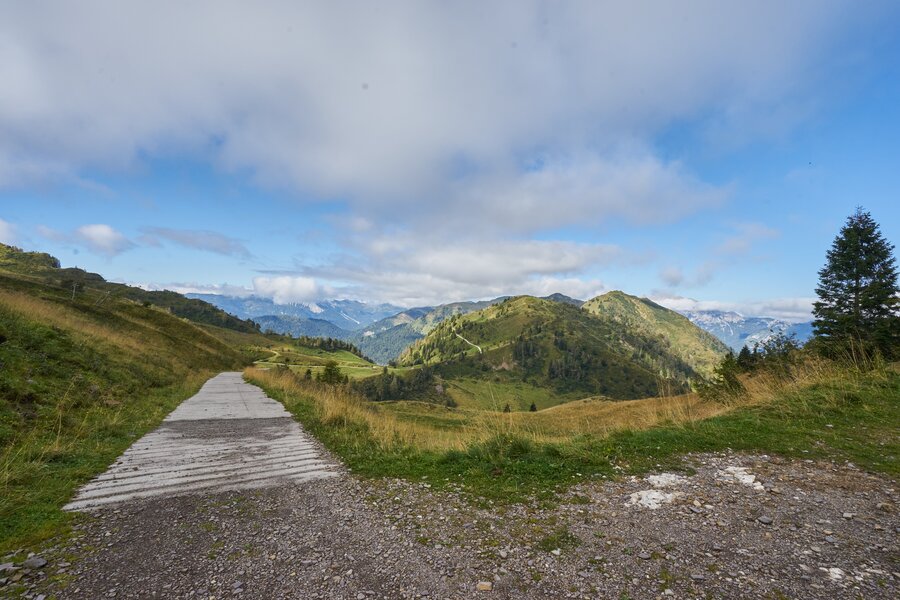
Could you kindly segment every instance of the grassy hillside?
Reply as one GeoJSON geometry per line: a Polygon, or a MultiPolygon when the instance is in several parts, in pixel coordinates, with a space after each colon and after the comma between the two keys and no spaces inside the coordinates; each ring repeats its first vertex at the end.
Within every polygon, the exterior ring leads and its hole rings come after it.
{"type": "Polygon", "coordinates": [[[404,349],[416,341],[423,338],[441,322],[454,315],[465,314],[485,308],[502,300],[496,299],[482,302],[461,302],[432,307],[413,308],[381,320],[355,333],[348,338],[368,356],[380,364],[386,364],[397,359],[404,349]]]}
{"type": "MultiPolygon", "coordinates": [[[[246,365],[250,360],[212,330],[205,329],[155,306],[148,306],[88,285],[73,298],[71,291],[56,286],[43,269],[55,267],[48,255],[27,254],[12,257],[6,252],[0,268],[0,479],[0,552],[58,532],[67,517],[59,510],[80,484],[104,469],[139,436],[159,423],[170,410],[191,394],[213,373],[246,365]]],[[[252,335],[221,329],[236,337],[252,335]]]]}
{"type": "MultiPolygon", "coordinates": [[[[452,317],[441,323],[425,338],[407,349],[399,359],[401,365],[434,365],[437,371],[448,380],[471,379],[504,382],[521,381],[537,387],[552,389],[556,396],[594,395],[617,399],[628,399],[687,391],[690,379],[697,375],[695,364],[673,350],[671,342],[651,324],[640,328],[628,326],[613,319],[599,318],[575,305],[524,296],[510,299],[476,312],[452,317]]],[[[685,320],[689,326],[682,332],[686,338],[692,333],[705,339],[707,335],[685,320]]]]}
{"type": "Polygon", "coordinates": [[[700,375],[709,376],[714,368],[728,351],[728,347],[711,334],[700,329],[679,313],[665,308],[645,298],[638,298],[619,291],[613,291],[589,300],[583,304],[583,309],[599,318],[647,338],[654,339],[670,353],[692,367],[700,375]]]}
{"type": "Polygon", "coordinates": [[[383,369],[362,356],[360,351],[351,344],[339,340],[316,338],[295,338],[271,335],[267,337],[272,341],[267,347],[268,355],[256,361],[256,365],[261,368],[286,367],[303,376],[308,369],[313,377],[324,370],[325,366],[330,362],[336,363],[342,374],[354,379],[369,377],[381,373],[383,369]]]}
{"type": "Polygon", "coordinates": [[[127,285],[108,282],[100,275],[75,268],[61,268],[58,260],[48,254],[35,252],[25,252],[16,247],[0,244],[0,270],[9,274],[64,290],[75,297],[86,294],[99,303],[104,303],[110,298],[122,298],[163,308],[175,315],[199,323],[213,325],[250,334],[259,330],[256,324],[251,321],[239,319],[204,301],[187,298],[180,294],[169,291],[149,291],[127,285]],[[94,296],[98,292],[107,299],[94,296]]]}
{"type": "MultiPolygon", "coordinates": [[[[451,317],[475,312],[504,301],[508,297],[500,297],[491,300],[468,302],[459,302],[430,307],[413,308],[376,322],[345,338],[351,341],[367,355],[380,364],[387,364],[395,360],[410,346],[430,333],[438,324],[451,317]]],[[[577,306],[582,305],[581,301],[556,293],[542,299],[577,306]]]]}

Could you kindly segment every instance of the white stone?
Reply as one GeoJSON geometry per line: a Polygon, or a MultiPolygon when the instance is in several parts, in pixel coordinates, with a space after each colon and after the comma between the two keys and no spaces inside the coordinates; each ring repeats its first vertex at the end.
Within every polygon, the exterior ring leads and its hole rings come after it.
{"type": "Polygon", "coordinates": [[[631,494],[628,501],[626,502],[626,506],[631,506],[638,505],[653,510],[660,508],[664,504],[670,503],[676,498],[683,494],[679,492],[665,492],[655,489],[639,491],[631,494]]]}
{"type": "Polygon", "coordinates": [[[764,487],[761,483],[757,481],[755,475],[751,473],[747,467],[728,466],[723,470],[719,470],[716,475],[718,479],[726,481],[733,481],[758,491],[764,491],[764,487]]]}
{"type": "Polygon", "coordinates": [[[688,480],[684,477],[676,474],[664,473],[657,475],[651,475],[646,478],[649,483],[655,488],[661,488],[677,486],[683,484],[688,480]]]}

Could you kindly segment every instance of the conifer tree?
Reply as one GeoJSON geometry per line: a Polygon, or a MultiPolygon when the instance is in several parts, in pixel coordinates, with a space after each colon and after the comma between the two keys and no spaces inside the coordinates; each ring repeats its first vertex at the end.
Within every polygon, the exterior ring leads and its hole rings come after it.
{"type": "Polygon", "coordinates": [[[900,305],[898,294],[896,261],[893,255],[894,246],[883,237],[877,224],[868,213],[860,207],[849,217],[827,253],[827,263],[819,272],[819,284],[816,290],[819,300],[814,303],[814,333],[820,346],[833,353],[856,347],[866,352],[878,351],[888,359],[900,355],[900,305]]]}
{"type": "Polygon", "coordinates": [[[741,371],[746,372],[752,370],[755,365],[757,356],[749,349],[747,345],[744,345],[739,353],[737,357],[737,364],[741,371]]]}

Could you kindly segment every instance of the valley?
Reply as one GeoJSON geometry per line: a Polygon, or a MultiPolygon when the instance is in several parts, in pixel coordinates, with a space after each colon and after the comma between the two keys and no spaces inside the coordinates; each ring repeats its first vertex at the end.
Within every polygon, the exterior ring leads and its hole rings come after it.
{"type": "MultiPolygon", "coordinates": [[[[0,266],[0,429],[2,478],[0,548],[11,570],[0,590],[28,598],[44,590],[61,598],[108,593],[112,569],[124,598],[145,593],[144,571],[117,567],[111,553],[129,557],[184,596],[194,592],[267,594],[284,588],[329,598],[354,596],[395,597],[394,589],[445,590],[449,597],[489,591],[502,598],[598,592],[647,594],[651,588],[681,592],[803,589],[805,572],[788,560],[793,547],[818,543],[818,535],[851,540],[853,533],[836,526],[821,534],[792,525],[835,518],[824,505],[781,501],[785,489],[812,490],[820,479],[840,473],[826,500],[880,528],[866,531],[867,544],[882,548],[891,509],[875,509],[855,496],[863,469],[867,494],[882,507],[895,506],[899,373],[896,363],[850,366],[787,347],[785,355],[756,355],[754,366],[737,374],[738,393],[723,376],[727,346],[684,316],[645,299],[614,291],[583,302],[564,297],[518,296],[401,313],[369,323],[363,330],[404,328],[416,334],[387,367],[348,340],[267,333],[255,322],[194,299],[106,282],[100,275],[61,268],[52,257],[4,246],[0,266]],[[265,398],[289,427],[299,424],[302,441],[275,436],[267,417],[245,427],[240,421],[189,425],[198,389],[218,372],[243,369],[241,398],[265,398]],[[752,553],[775,555],[778,587],[750,578],[720,578],[710,567],[698,574],[694,548],[671,544],[695,535],[697,548],[715,549],[721,535],[740,536],[752,553]],[[163,477],[158,462],[176,438],[205,463],[179,463],[170,484],[142,492],[163,477]],[[763,481],[762,492],[722,491],[721,479],[728,469],[748,469],[763,481]],[[327,480],[280,479],[318,457],[330,466],[327,480]],[[109,508],[89,504],[120,489],[139,499],[109,508]],[[351,545],[389,556],[383,567],[349,556],[351,545]],[[658,512],[631,500],[645,494],[673,500],[658,512]],[[262,552],[281,578],[276,584],[259,567],[262,552]],[[125,462],[143,470],[112,486],[125,462]],[[321,534],[343,541],[303,551],[321,534]],[[624,569],[651,577],[649,586],[622,577],[624,569]],[[462,523],[491,523],[503,513],[504,525],[469,530],[462,523]],[[30,550],[50,566],[23,568],[30,550]],[[639,529],[620,530],[618,514],[628,514],[639,529]],[[171,561],[184,565],[173,580],[162,577],[171,561]],[[773,548],[766,534],[773,521],[781,536],[773,548]],[[62,511],[72,499],[90,516],[62,511]],[[587,514],[609,538],[594,538],[587,514]],[[122,454],[124,463],[89,485],[122,454]],[[324,576],[296,577],[300,565],[324,576]],[[660,537],[662,522],[682,533],[660,537]],[[143,439],[163,444],[161,451],[135,443],[143,439]],[[233,442],[245,431],[254,431],[252,442],[233,442]],[[459,521],[444,519],[446,506],[453,506],[459,521]],[[763,520],[747,533],[747,514],[763,520]],[[266,464],[258,476],[241,465],[266,464]],[[407,566],[424,552],[428,559],[417,568],[407,566]],[[188,557],[173,550],[175,546],[195,549],[188,557]],[[279,530],[278,536],[260,537],[260,530],[279,530]],[[89,552],[99,538],[111,544],[89,552]],[[173,514],[180,526],[166,526],[173,514]]],[[[838,541],[827,548],[828,562],[857,577],[851,587],[879,599],[894,580],[858,575],[872,569],[888,572],[881,556],[838,541]]],[[[715,555],[730,569],[760,568],[749,555],[715,555]]]]}

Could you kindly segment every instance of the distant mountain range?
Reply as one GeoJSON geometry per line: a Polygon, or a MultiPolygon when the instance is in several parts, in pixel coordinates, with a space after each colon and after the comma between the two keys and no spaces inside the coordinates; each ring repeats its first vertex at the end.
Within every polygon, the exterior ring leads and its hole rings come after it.
{"type": "Polygon", "coordinates": [[[777,334],[783,334],[787,336],[795,335],[798,342],[803,343],[810,339],[813,333],[811,322],[793,323],[769,317],[746,317],[735,312],[710,310],[706,311],[679,311],[692,322],[702,329],[712,334],[731,348],[737,353],[745,344],[752,349],[755,344],[762,345],[777,334]]]}
{"type": "MultiPolygon", "coordinates": [[[[406,309],[390,304],[369,304],[352,300],[328,300],[311,303],[277,304],[270,299],[253,296],[241,297],[207,294],[186,294],[190,298],[203,300],[239,318],[252,319],[260,324],[262,330],[299,336],[330,337],[352,342],[367,356],[382,365],[397,359],[403,351],[415,342],[425,337],[439,324],[453,315],[465,315],[503,302],[507,296],[484,301],[462,302],[406,309]]],[[[705,311],[679,311],[689,320],[737,352],[745,345],[763,344],[777,334],[794,335],[801,344],[812,336],[812,323],[793,323],[769,317],[746,317],[735,312],[709,310],[705,311]]],[[[553,294],[542,299],[587,308],[588,303],[560,294],[553,294]]],[[[611,307],[610,300],[613,294],[604,304],[611,307]]],[[[632,325],[641,321],[632,319],[632,325]]]]}
{"type": "MultiPolygon", "coordinates": [[[[258,317],[293,317],[285,320],[285,330],[276,329],[279,325],[277,318],[268,320],[272,330],[287,334],[289,328],[295,328],[305,320],[311,319],[330,322],[345,332],[351,332],[365,327],[375,322],[403,311],[402,307],[386,304],[369,304],[352,300],[329,300],[312,303],[277,304],[270,299],[254,296],[240,297],[210,294],[188,293],[186,297],[203,300],[218,307],[227,312],[244,319],[248,318],[260,322],[258,317]]],[[[300,335],[316,335],[308,332],[300,335]]],[[[313,323],[312,328],[320,326],[313,323]]]]}

